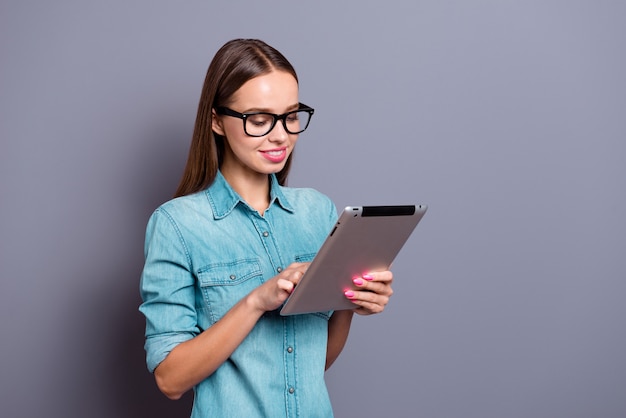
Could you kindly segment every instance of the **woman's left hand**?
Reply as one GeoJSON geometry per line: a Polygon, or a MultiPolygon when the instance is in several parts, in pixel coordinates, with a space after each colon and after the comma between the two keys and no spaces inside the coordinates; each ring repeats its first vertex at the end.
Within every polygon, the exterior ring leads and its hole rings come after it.
{"type": "Polygon", "coordinates": [[[353,279],[356,290],[349,290],[345,292],[345,296],[357,306],[354,310],[355,313],[362,315],[367,315],[379,313],[383,311],[393,293],[391,286],[393,279],[393,275],[391,271],[383,271],[381,272],[372,272],[353,279]]]}

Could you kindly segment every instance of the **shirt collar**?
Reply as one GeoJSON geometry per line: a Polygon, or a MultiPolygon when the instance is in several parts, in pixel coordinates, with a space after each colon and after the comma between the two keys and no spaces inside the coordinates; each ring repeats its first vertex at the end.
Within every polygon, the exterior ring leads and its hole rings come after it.
{"type": "MultiPolygon", "coordinates": [[[[208,199],[213,211],[215,219],[220,219],[225,217],[230,214],[235,207],[240,203],[252,210],[248,205],[232,188],[223,176],[219,169],[215,179],[210,187],[206,191],[208,199]]],[[[275,202],[286,211],[293,212],[293,208],[284,194],[282,188],[279,184],[275,174],[270,174],[270,207],[275,202]]]]}

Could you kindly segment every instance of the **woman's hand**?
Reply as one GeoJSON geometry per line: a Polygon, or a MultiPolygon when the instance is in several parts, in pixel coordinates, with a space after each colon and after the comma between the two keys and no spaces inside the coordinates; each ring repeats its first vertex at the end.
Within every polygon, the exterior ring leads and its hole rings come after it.
{"type": "Polygon", "coordinates": [[[155,376],[159,389],[171,399],[178,399],[186,392],[215,372],[232,354],[255,326],[258,320],[265,312],[277,309],[289,295],[308,267],[309,263],[293,263],[279,274],[258,287],[232,307],[224,316],[197,336],[177,345],[155,369],[155,376]]]}
{"type": "Polygon", "coordinates": [[[253,291],[248,296],[254,307],[260,311],[264,312],[268,311],[272,311],[280,307],[291,293],[306,271],[310,263],[293,263],[286,268],[280,273],[258,287],[253,291]]]}
{"type": "Polygon", "coordinates": [[[353,311],[358,314],[363,315],[367,315],[379,313],[383,311],[393,293],[391,286],[393,279],[393,275],[391,271],[384,271],[365,274],[361,277],[354,278],[353,281],[358,290],[349,290],[345,292],[345,296],[357,306],[353,311]]]}

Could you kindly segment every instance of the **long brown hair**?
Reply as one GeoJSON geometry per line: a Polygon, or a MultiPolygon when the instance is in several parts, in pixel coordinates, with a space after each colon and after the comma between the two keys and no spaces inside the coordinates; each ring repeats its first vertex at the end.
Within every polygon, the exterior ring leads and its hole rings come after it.
{"type": "MultiPolygon", "coordinates": [[[[281,53],[261,40],[253,39],[236,39],[228,42],[220,48],[210,64],[205,79],[200,99],[188,158],[181,181],[175,193],[175,197],[191,194],[202,190],[212,184],[222,163],[224,151],[224,138],[212,131],[212,109],[221,106],[226,106],[233,95],[244,83],[251,79],[275,70],[287,71],[298,81],[297,75],[293,67],[281,53]]],[[[280,185],[285,184],[291,164],[293,152],[289,157],[283,169],[276,175],[280,185]]]]}

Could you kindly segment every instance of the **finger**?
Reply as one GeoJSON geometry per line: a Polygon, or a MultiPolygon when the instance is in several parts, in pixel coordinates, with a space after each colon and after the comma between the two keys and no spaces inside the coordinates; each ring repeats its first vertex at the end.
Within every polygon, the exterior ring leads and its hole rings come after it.
{"type": "Polygon", "coordinates": [[[310,264],[310,262],[296,262],[291,264],[284,270],[294,270],[301,271],[303,274],[307,270],[310,264]]]}
{"type": "Polygon", "coordinates": [[[304,271],[298,270],[299,271],[295,271],[290,277],[290,281],[295,285],[293,286],[297,285],[303,276],[304,275],[304,271]]]}
{"type": "Polygon", "coordinates": [[[393,274],[391,271],[387,270],[386,271],[374,272],[369,272],[365,274],[361,277],[365,280],[372,282],[389,282],[389,283],[393,281],[393,274]]]}
{"type": "Polygon", "coordinates": [[[366,315],[375,314],[383,312],[385,305],[381,305],[363,300],[351,299],[352,303],[354,303],[356,307],[355,306],[354,312],[361,315],[366,315]]]}
{"type": "Polygon", "coordinates": [[[389,296],[393,295],[393,291],[391,287],[390,282],[379,282],[369,281],[359,278],[354,278],[353,282],[360,290],[364,290],[382,295],[389,296]]]}
{"type": "Polygon", "coordinates": [[[359,291],[347,290],[344,294],[349,300],[357,305],[371,309],[377,311],[381,311],[388,304],[389,300],[389,296],[367,291],[359,291]]]}
{"type": "Polygon", "coordinates": [[[279,289],[283,290],[290,294],[293,290],[296,284],[292,281],[287,279],[279,278],[276,283],[279,289]]]}

